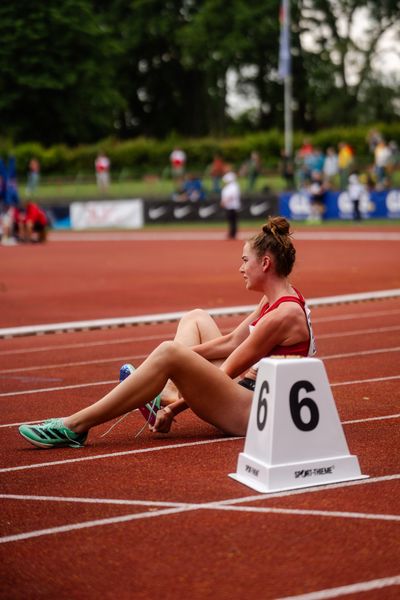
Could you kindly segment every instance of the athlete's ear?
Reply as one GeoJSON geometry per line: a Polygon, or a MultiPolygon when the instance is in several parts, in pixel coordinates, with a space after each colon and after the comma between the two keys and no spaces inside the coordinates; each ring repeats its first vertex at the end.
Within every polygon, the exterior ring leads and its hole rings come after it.
{"type": "Polygon", "coordinates": [[[266,255],[262,257],[262,266],[263,272],[265,272],[270,268],[271,264],[271,260],[270,256],[266,255]]]}

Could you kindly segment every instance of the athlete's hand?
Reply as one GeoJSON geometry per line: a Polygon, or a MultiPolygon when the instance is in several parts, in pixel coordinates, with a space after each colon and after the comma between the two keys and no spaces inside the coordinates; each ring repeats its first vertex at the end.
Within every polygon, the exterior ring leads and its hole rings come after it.
{"type": "Polygon", "coordinates": [[[170,408],[165,407],[157,411],[156,418],[154,425],[149,427],[150,431],[157,433],[168,433],[171,427],[174,420],[174,414],[170,408]]]}

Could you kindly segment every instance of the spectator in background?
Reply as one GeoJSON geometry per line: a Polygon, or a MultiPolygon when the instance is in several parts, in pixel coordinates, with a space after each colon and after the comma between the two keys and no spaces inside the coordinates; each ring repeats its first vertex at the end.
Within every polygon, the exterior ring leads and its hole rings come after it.
{"type": "Polygon", "coordinates": [[[252,151],[250,157],[242,166],[240,172],[241,175],[247,177],[247,191],[253,191],[255,187],[258,178],[262,171],[261,160],[259,153],[255,151],[252,151]]]}
{"type": "Polygon", "coordinates": [[[317,172],[322,174],[323,172],[324,162],[325,158],[322,149],[319,147],[315,147],[314,151],[310,155],[307,161],[307,165],[309,170],[311,174],[317,172]]]}
{"type": "Polygon", "coordinates": [[[362,195],[366,190],[365,186],[361,183],[360,179],[357,173],[353,172],[349,177],[348,186],[347,190],[349,198],[353,205],[353,216],[354,220],[359,221],[361,220],[361,214],[360,207],[361,199],[362,195]]]}
{"type": "Polygon", "coordinates": [[[392,155],[390,148],[384,139],[380,139],[382,140],[376,145],[374,153],[374,167],[377,187],[381,189],[388,184],[388,178],[390,167],[392,155]]]}
{"type": "Polygon", "coordinates": [[[325,200],[326,190],[324,182],[322,173],[318,171],[313,171],[310,182],[309,189],[311,207],[311,211],[309,219],[308,218],[309,222],[318,223],[322,221],[324,215],[325,209],[325,200]]]}
{"type": "Polygon", "coordinates": [[[209,172],[212,180],[212,192],[220,194],[221,190],[221,185],[222,179],[227,170],[227,166],[222,157],[219,153],[214,155],[213,162],[211,163],[209,172]]]}
{"type": "Polygon", "coordinates": [[[314,149],[311,143],[308,138],[305,138],[301,147],[296,153],[295,158],[295,163],[296,171],[295,175],[296,183],[297,187],[300,188],[308,181],[310,180],[311,176],[310,160],[312,160],[314,149]]]}
{"type": "Polygon", "coordinates": [[[186,154],[183,150],[177,147],[171,152],[170,157],[171,174],[173,179],[181,178],[184,176],[186,167],[186,158],[187,160],[186,154]]]}
{"type": "Polygon", "coordinates": [[[221,193],[221,206],[225,209],[228,225],[228,239],[235,239],[237,234],[237,229],[238,213],[241,208],[241,195],[239,183],[238,183],[236,174],[230,169],[223,177],[224,186],[221,193]]]}
{"type": "Polygon", "coordinates": [[[389,164],[388,169],[388,185],[390,186],[392,182],[392,177],[394,172],[399,169],[400,165],[400,153],[398,145],[396,141],[391,140],[388,145],[391,155],[389,164]]]}
{"type": "Polygon", "coordinates": [[[17,180],[16,162],[15,157],[10,157],[7,166],[4,161],[0,158],[0,225],[1,241],[2,245],[13,245],[17,243],[18,224],[17,220],[20,202],[18,191],[17,180]]]}
{"type": "Polygon", "coordinates": [[[32,157],[28,165],[27,181],[27,185],[26,192],[27,196],[31,196],[35,195],[39,183],[40,175],[40,164],[37,158],[32,157]]]}
{"type": "Polygon", "coordinates": [[[100,152],[97,157],[95,161],[95,169],[97,185],[100,191],[103,193],[107,192],[110,184],[110,161],[108,157],[102,152],[100,152]]]}
{"type": "Polygon", "coordinates": [[[340,189],[343,190],[347,188],[349,174],[354,162],[354,157],[353,150],[347,142],[340,142],[339,145],[338,160],[338,164],[340,184],[340,189]]]}
{"type": "Polygon", "coordinates": [[[5,177],[5,186],[4,190],[5,194],[4,198],[7,205],[19,207],[20,201],[18,189],[17,176],[16,161],[15,157],[11,156],[8,161],[8,166],[6,170],[5,177]]]}
{"type": "Polygon", "coordinates": [[[338,165],[338,157],[334,147],[328,147],[326,153],[323,166],[323,172],[326,185],[332,187],[335,179],[338,174],[339,170],[338,165]]]}
{"type": "Polygon", "coordinates": [[[184,179],[182,184],[176,193],[173,194],[173,201],[183,202],[187,201],[194,202],[201,201],[205,200],[205,193],[202,182],[199,176],[195,174],[189,174],[186,179],[184,179]]]}
{"type": "Polygon", "coordinates": [[[294,189],[295,184],[293,159],[286,153],[284,149],[281,150],[280,173],[282,178],[284,179],[285,183],[286,190],[290,190],[294,189]]]}
{"type": "Polygon", "coordinates": [[[368,132],[367,137],[367,141],[369,149],[372,154],[374,154],[376,146],[381,142],[382,138],[382,137],[379,131],[375,129],[373,129],[368,132]]]}
{"type": "Polygon", "coordinates": [[[47,239],[47,234],[49,225],[49,221],[45,212],[36,204],[32,202],[28,202],[25,207],[25,210],[20,212],[19,217],[19,238],[21,242],[33,242],[44,243],[47,239]]]}
{"type": "Polygon", "coordinates": [[[7,168],[2,158],[0,158],[0,202],[3,201],[5,202],[6,200],[7,182],[7,179],[8,175],[7,168]]]}
{"type": "Polygon", "coordinates": [[[2,201],[0,208],[0,222],[1,244],[4,245],[14,245],[18,242],[16,238],[18,233],[18,208],[13,205],[8,205],[2,201]]]}

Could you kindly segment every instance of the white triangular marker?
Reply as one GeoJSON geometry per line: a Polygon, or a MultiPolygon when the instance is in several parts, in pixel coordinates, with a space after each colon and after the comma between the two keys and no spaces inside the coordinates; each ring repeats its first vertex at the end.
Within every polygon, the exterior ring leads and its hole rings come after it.
{"type": "Polygon", "coordinates": [[[334,401],[324,366],[321,360],[314,358],[268,358],[260,361],[243,453],[239,454],[236,473],[229,476],[261,493],[266,493],[365,478],[361,473],[357,457],[350,454],[334,401]]]}

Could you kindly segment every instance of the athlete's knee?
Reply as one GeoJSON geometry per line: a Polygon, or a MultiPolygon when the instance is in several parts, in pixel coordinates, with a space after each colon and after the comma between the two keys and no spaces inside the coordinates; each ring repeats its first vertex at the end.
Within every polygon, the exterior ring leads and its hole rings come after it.
{"type": "Polygon", "coordinates": [[[207,312],[204,309],[198,308],[191,310],[184,314],[181,320],[188,321],[194,321],[196,322],[200,320],[205,316],[209,316],[207,312]]]}
{"type": "Polygon", "coordinates": [[[180,355],[188,348],[179,342],[173,341],[164,341],[157,347],[156,352],[157,356],[165,362],[170,364],[175,362],[180,359],[180,355]]]}

